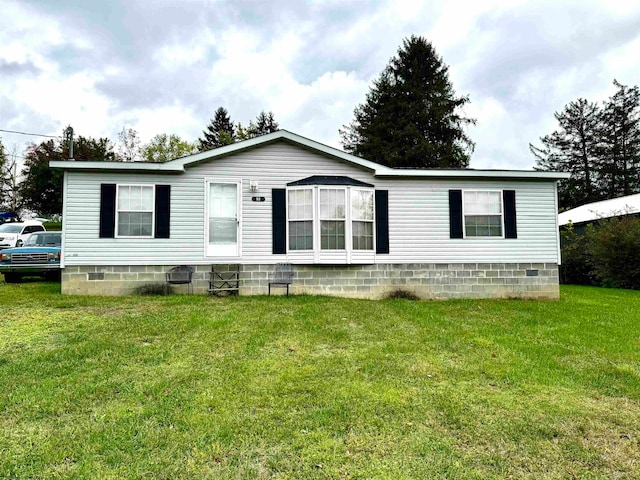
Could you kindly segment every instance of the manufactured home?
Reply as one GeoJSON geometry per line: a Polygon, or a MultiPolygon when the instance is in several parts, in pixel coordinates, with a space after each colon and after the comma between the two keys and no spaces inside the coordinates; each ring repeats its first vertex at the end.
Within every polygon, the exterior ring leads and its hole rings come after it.
{"type": "Polygon", "coordinates": [[[281,129],[274,133],[163,163],[142,163],[54,161],[50,166],[64,170],[62,277],[63,294],[129,294],[142,285],[164,282],[168,271],[178,265],[193,266],[192,286],[195,292],[205,293],[211,289],[212,270],[225,268],[239,272],[238,294],[266,294],[275,264],[289,264],[293,270],[290,292],[380,299],[400,289],[424,298],[485,297],[557,298],[560,257],[557,212],[557,181],[568,176],[557,172],[485,170],[416,170],[388,168],[281,129]]]}

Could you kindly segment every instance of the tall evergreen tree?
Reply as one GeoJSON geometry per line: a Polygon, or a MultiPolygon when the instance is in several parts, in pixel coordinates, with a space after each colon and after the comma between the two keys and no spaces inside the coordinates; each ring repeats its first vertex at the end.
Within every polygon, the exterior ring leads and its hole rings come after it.
{"type": "Polygon", "coordinates": [[[348,152],[388,166],[411,168],[467,168],[475,145],[465,131],[465,127],[475,124],[475,120],[463,116],[459,109],[469,102],[468,96],[456,96],[448,75],[448,67],[429,42],[422,37],[412,36],[404,41],[402,46],[373,84],[364,103],[356,107],[353,121],[340,130],[343,148],[348,152]]]}
{"type": "Polygon", "coordinates": [[[619,90],[605,103],[604,114],[605,129],[603,133],[604,155],[602,161],[602,187],[608,198],[631,194],[640,191],[640,90],[638,86],[630,87],[621,84],[614,79],[614,85],[619,90]]]}
{"type": "Polygon", "coordinates": [[[210,123],[203,132],[203,138],[199,138],[199,150],[204,151],[216,148],[233,143],[235,140],[235,130],[233,122],[232,122],[226,109],[220,106],[216,111],[213,118],[210,123]]]}
{"type": "Polygon", "coordinates": [[[600,161],[602,150],[601,138],[603,129],[602,112],[598,105],[581,98],[566,105],[563,111],[554,114],[560,128],[551,134],[541,138],[542,148],[530,144],[530,150],[536,157],[536,168],[540,170],[562,171],[571,172],[571,178],[559,185],[559,201],[561,209],[567,209],[582,204],[598,200],[603,198],[598,188],[600,161]]]}
{"type": "Polygon", "coordinates": [[[270,110],[269,112],[261,111],[259,115],[257,116],[255,126],[255,130],[256,136],[272,133],[278,130],[279,126],[275,120],[274,115],[270,110]]]}

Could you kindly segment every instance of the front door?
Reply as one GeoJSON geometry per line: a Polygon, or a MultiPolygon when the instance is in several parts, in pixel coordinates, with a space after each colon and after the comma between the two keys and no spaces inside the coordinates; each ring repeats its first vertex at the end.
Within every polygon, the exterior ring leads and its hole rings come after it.
{"type": "Polygon", "coordinates": [[[223,257],[239,255],[239,231],[240,223],[238,214],[239,196],[239,183],[214,183],[212,182],[208,184],[208,196],[209,200],[208,211],[209,216],[208,221],[207,256],[219,256],[223,257]]]}

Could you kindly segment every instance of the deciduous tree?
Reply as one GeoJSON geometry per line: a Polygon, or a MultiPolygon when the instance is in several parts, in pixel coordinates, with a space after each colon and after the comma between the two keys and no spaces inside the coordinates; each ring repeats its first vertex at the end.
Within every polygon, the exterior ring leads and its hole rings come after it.
{"type": "MultiPolygon", "coordinates": [[[[30,209],[42,215],[60,214],[62,210],[62,190],[63,172],[59,169],[49,168],[49,162],[53,160],[67,160],[69,147],[61,141],[51,139],[38,144],[33,144],[27,148],[19,191],[25,208],[30,209]]],[[[106,138],[95,139],[81,136],[74,143],[74,160],[79,161],[112,161],[117,160],[111,141],[106,138]]]]}
{"type": "Polygon", "coordinates": [[[189,155],[198,151],[197,145],[181,139],[178,135],[172,134],[158,134],[148,143],[141,148],[141,154],[144,161],[149,162],[163,162],[189,155]]]}
{"type": "Polygon", "coordinates": [[[125,162],[133,162],[139,160],[140,156],[140,144],[141,142],[138,133],[135,129],[123,127],[121,131],[118,134],[119,143],[118,144],[118,154],[121,160],[125,162]]]}
{"type": "Polygon", "coordinates": [[[21,208],[18,184],[19,184],[17,167],[19,158],[17,146],[14,144],[9,152],[5,149],[0,139],[0,210],[5,210],[17,212],[21,208]]]}

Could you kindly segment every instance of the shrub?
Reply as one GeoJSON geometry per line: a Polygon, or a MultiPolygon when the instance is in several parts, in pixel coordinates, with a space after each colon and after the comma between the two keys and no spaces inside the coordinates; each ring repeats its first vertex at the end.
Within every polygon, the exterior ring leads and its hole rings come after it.
{"type": "Polygon", "coordinates": [[[388,294],[386,298],[391,299],[398,299],[415,300],[419,300],[420,298],[412,292],[406,290],[398,289],[388,294]]]}
{"type": "Polygon", "coordinates": [[[144,296],[157,295],[162,295],[160,296],[169,295],[172,293],[171,287],[165,283],[152,283],[150,284],[145,284],[140,286],[135,289],[135,294],[144,296]]]}
{"type": "Polygon", "coordinates": [[[589,263],[592,269],[592,274],[599,282],[603,286],[622,288],[640,289],[640,219],[629,216],[617,218],[613,218],[601,221],[598,225],[587,229],[586,238],[586,246],[589,263]]]}
{"type": "Polygon", "coordinates": [[[596,284],[591,274],[591,268],[589,256],[587,252],[587,236],[576,232],[571,224],[561,229],[562,257],[562,263],[559,268],[560,282],[564,284],[592,285],[596,284]]]}
{"type": "Polygon", "coordinates": [[[625,216],[600,220],[587,226],[582,235],[575,232],[571,225],[562,231],[562,264],[560,268],[560,278],[562,283],[583,284],[588,284],[619,288],[640,289],[640,219],[632,216],[625,216]]]}

